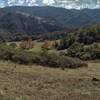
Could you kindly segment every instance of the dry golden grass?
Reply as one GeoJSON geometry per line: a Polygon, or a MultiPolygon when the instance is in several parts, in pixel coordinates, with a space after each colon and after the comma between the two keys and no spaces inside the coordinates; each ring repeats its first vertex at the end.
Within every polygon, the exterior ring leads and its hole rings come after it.
{"type": "Polygon", "coordinates": [[[0,100],[100,100],[100,63],[89,63],[89,67],[87,68],[69,69],[65,69],[65,70],[50,68],[39,66],[34,65],[30,65],[28,66],[15,64],[10,62],[6,62],[0,61],[0,100]],[[98,80],[93,80],[93,78],[95,78],[98,80]]]}

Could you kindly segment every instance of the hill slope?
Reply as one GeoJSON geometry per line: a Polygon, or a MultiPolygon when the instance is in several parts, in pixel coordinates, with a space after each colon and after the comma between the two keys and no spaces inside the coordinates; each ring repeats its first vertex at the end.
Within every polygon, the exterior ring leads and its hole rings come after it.
{"type": "Polygon", "coordinates": [[[18,11],[19,12],[24,12],[30,14],[34,16],[37,16],[46,18],[55,20],[56,23],[59,23],[59,25],[63,25],[67,27],[77,27],[89,25],[93,24],[97,24],[100,23],[100,9],[89,9],[77,10],[73,9],[69,10],[61,8],[49,7],[23,7],[17,6],[15,7],[9,7],[1,9],[0,11],[14,12],[18,11]]]}
{"type": "Polygon", "coordinates": [[[13,40],[20,40],[23,36],[28,35],[29,35],[36,39],[36,38],[40,38],[45,36],[48,35],[49,32],[61,31],[66,29],[68,31],[65,33],[69,32],[69,28],[70,29],[74,30],[73,29],[82,27],[94,24],[100,24],[100,9],[91,9],[75,10],[73,9],[69,10],[61,8],[49,7],[22,7],[17,6],[15,7],[8,7],[0,9],[0,39],[13,40]]]}
{"type": "Polygon", "coordinates": [[[6,39],[5,38],[9,40],[12,39],[10,40],[14,40],[18,39],[17,40],[21,38],[26,35],[29,35],[35,38],[37,38],[44,35],[49,32],[59,31],[64,29],[64,28],[56,24],[54,20],[48,20],[48,19],[36,16],[33,16],[27,13],[19,12],[15,11],[17,12],[1,12],[0,15],[1,15],[0,18],[0,34],[1,38],[2,38],[6,39]]]}

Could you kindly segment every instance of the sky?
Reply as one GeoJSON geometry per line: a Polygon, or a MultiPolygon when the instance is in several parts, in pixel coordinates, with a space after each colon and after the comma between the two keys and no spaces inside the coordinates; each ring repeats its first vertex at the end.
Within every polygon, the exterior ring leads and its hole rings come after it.
{"type": "Polygon", "coordinates": [[[25,5],[23,6],[35,6],[33,5],[38,6],[47,5],[51,6],[55,6],[59,7],[68,8],[69,9],[74,8],[78,9],[83,7],[84,8],[98,8],[99,7],[100,9],[100,0],[0,0],[0,7],[7,6],[21,5],[21,6],[25,5]]]}
{"type": "Polygon", "coordinates": [[[3,0],[0,0],[0,6],[3,6],[3,0]]]}

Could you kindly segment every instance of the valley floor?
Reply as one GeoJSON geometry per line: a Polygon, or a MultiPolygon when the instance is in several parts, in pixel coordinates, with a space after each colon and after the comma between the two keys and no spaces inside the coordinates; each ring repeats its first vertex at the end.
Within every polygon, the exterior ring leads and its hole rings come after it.
{"type": "Polygon", "coordinates": [[[49,68],[40,66],[32,65],[34,66],[29,65],[29,66],[15,64],[10,62],[6,62],[0,61],[0,100],[100,100],[100,63],[89,63],[89,67],[87,68],[72,69],[68,69],[64,70],[58,69],[49,68]]]}

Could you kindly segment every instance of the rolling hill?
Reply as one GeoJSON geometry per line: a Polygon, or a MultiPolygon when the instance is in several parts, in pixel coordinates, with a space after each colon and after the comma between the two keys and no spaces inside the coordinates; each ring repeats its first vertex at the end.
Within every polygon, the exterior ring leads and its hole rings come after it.
{"type": "Polygon", "coordinates": [[[49,32],[60,31],[64,29],[64,28],[56,24],[55,25],[55,21],[50,19],[49,20],[46,18],[39,17],[37,16],[33,16],[27,13],[23,12],[19,12],[15,11],[17,12],[1,12],[0,15],[0,36],[2,41],[2,39],[7,40],[19,40],[24,36],[29,35],[33,37],[34,38],[38,38],[42,36],[47,34],[49,32]]]}
{"type": "Polygon", "coordinates": [[[20,40],[23,36],[28,35],[29,35],[36,39],[36,38],[40,38],[45,36],[43,35],[48,35],[48,33],[61,31],[63,30],[67,30],[66,34],[69,30],[70,29],[72,30],[77,28],[89,26],[89,25],[100,24],[100,9],[86,9],[78,10],[72,9],[70,10],[62,8],[50,7],[49,6],[45,7],[28,7],[16,6],[14,7],[9,7],[1,8],[0,11],[0,39],[3,40],[20,40]]]}
{"type": "Polygon", "coordinates": [[[50,20],[51,19],[53,20],[58,24],[62,26],[63,24],[63,26],[71,28],[72,27],[77,27],[89,25],[93,24],[97,24],[100,23],[100,9],[84,9],[80,10],[70,9],[70,10],[62,8],[52,7],[46,6],[48,7],[28,7],[16,6],[14,7],[8,7],[1,9],[0,8],[0,12],[4,11],[5,12],[13,12],[11,13],[18,12],[22,12],[27,13],[33,16],[36,16],[45,18],[50,20]]]}

